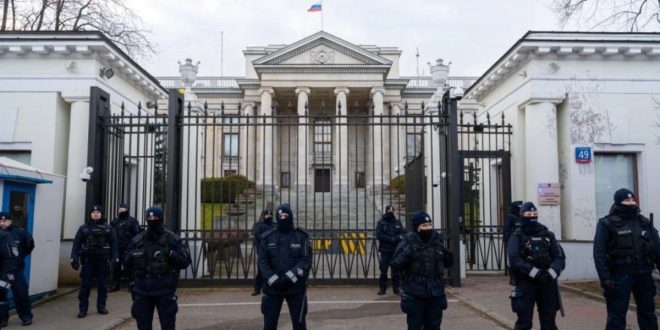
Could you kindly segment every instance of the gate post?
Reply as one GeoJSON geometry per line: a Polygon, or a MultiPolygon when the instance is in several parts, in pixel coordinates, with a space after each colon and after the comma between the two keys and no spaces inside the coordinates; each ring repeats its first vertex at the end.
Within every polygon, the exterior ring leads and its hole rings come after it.
{"type": "MultiPolygon", "coordinates": [[[[92,168],[93,172],[86,184],[86,189],[85,210],[93,203],[105,204],[106,183],[104,179],[105,171],[104,155],[106,154],[106,134],[105,119],[110,117],[110,112],[109,107],[110,101],[110,97],[108,93],[96,86],[90,87],[90,99],[89,128],[87,152],[87,166],[92,168]]],[[[107,211],[109,206],[103,205],[107,211]]],[[[83,217],[87,218],[88,214],[83,217]]]]}
{"type": "Polygon", "coordinates": [[[460,228],[463,206],[461,205],[463,200],[462,192],[463,178],[463,171],[462,158],[459,152],[458,144],[457,101],[455,98],[450,98],[450,90],[447,90],[443,96],[443,107],[449,122],[448,129],[448,160],[449,202],[448,222],[450,235],[452,237],[450,246],[448,248],[454,255],[454,260],[458,260],[458,266],[454,265],[451,269],[451,279],[450,284],[455,287],[460,287],[461,283],[461,267],[464,267],[460,260],[461,246],[460,239],[461,235],[460,228]]]}
{"type": "Polygon", "coordinates": [[[167,228],[178,233],[181,229],[181,202],[182,154],[181,152],[182,148],[181,119],[183,114],[184,104],[184,99],[180,92],[176,89],[169,89],[168,111],[167,146],[166,160],[167,158],[166,181],[165,216],[167,220],[166,223],[167,228]]]}

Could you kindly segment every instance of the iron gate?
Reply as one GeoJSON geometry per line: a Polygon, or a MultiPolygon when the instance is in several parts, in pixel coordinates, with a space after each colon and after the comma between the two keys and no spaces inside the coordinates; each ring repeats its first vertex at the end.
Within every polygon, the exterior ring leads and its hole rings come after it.
{"type": "MultiPolygon", "coordinates": [[[[462,196],[463,172],[475,155],[464,149],[461,137],[482,126],[458,123],[456,101],[447,93],[438,107],[441,111],[425,111],[424,104],[419,109],[409,109],[407,103],[398,111],[393,104],[377,107],[372,103],[356,103],[348,109],[341,103],[328,109],[324,100],[299,108],[274,105],[265,111],[252,104],[238,105],[233,109],[210,110],[206,104],[197,108],[188,103],[185,110],[182,97],[177,90],[171,90],[167,115],[160,115],[158,109],[122,109],[120,113],[96,112],[94,137],[90,132],[90,144],[103,147],[89,163],[103,169],[103,178],[94,182],[87,201],[102,201],[111,217],[115,215],[115,206],[122,202],[130,203],[134,217],[144,224],[142,210],[153,204],[165,207],[166,224],[189,242],[194,262],[182,277],[200,283],[235,284],[253,280],[257,255],[250,230],[264,208],[273,208],[286,201],[293,209],[297,225],[306,229],[312,240],[314,255],[311,277],[315,283],[326,281],[346,283],[376,281],[378,274],[378,258],[375,228],[386,204],[392,204],[402,222],[419,209],[425,209],[436,218],[451,250],[459,256],[461,218],[465,219],[465,202],[452,196],[462,196]]],[[[460,285],[460,267],[454,267],[449,277],[453,285],[460,285]]],[[[468,223],[464,235],[475,228],[468,223]]],[[[509,179],[503,177],[500,183],[508,186],[509,179]]]]}

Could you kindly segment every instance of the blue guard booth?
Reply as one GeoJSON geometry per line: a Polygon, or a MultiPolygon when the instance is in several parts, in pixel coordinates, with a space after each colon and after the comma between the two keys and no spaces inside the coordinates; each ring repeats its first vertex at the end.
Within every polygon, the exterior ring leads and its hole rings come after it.
{"type": "MultiPolygon", "coordinates": [[[[26,259],[25,275],[30,287],[29,292],[33,301],[56,292],[57,286],[59,250],[59,234],[62,222],[62,212],[64,193],[64,177],[43,172],[37,169],[8,158],[0,157],[0,210],[10,213],[14,226],[19,226],[31,233],[35,240],[35,248],[31,256],[26,259]]],[[[9,294],[10,302],[13,308],[13,297],[9,294]]]]}

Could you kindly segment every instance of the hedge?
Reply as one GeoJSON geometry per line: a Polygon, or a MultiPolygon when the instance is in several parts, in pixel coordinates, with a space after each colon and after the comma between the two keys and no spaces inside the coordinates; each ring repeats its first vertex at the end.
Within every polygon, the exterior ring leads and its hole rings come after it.
{"type": "Polygon", "coordinates": [[[248,180],[245,176],[239,175],[232,175],[219,178],[205,178],[201,180],[201,203],[236,203],[236,197],[240,195],[246,189],[255,187],[255,182],[248,180]]]}

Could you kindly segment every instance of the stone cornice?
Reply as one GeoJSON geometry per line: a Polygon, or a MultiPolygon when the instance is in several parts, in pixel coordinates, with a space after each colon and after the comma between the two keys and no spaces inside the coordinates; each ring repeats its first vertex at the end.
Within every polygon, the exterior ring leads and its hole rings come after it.
{"type": "Polygon", "coordinates": [[[264,73],[372,73],[385,74],[389,71],[390,67],[385,65],[348,65],[318,64],[310,65],[306,64],[292,65],[288,65],[255,65],[255,69],[259,74],[264,73]]]}
{"type": "Polygon", "coordinates": [[[155,99],[167,97],[168,93],[166,89],[160,85],[159,81],[133,60],[106,37],[102,34],[97,32],[0,32],[0,59],[17,58],[29,58],[33,57],[41,59],[51,58],[58,59],[70,59],[74,61],[78,59],[95,59],[113,70],[115,74],[130,82],[133,87],[155,99]]]}
{"type": "Polygon", "coordinates": [[[256,79],[236,79],[237,84],[238,84],[241,89],[259,89],[261,86],[260,80],[256,79]]]}
{"type": "Polygon", "coordinates": [[[497,61],[471,86],[466,91],[465,98],[472,98],[478,101],[488,94],[503,80],[511,76],[520,67],[532,59],[542,59],[546,58],[561,59],[565,58],[611,60],[634,59],[658,59],[660,55],[660,33],[614,33],[596,32],[592,33],[586,32],[535,32],[529,31],[516,43],[497,61]]]}
{"type": "Polygon", "coordinates": [[[316,33],[280,49],[270,54],[253,61],[253,65],[274,64],[278,64],[287,59],[293,57],[320,45],[323,45],[334,50],[368,64],[378,64],[391,66],[392,62],[385,58],[356,45],[348,42],[324,31],[321,31],[316,33]]]}

